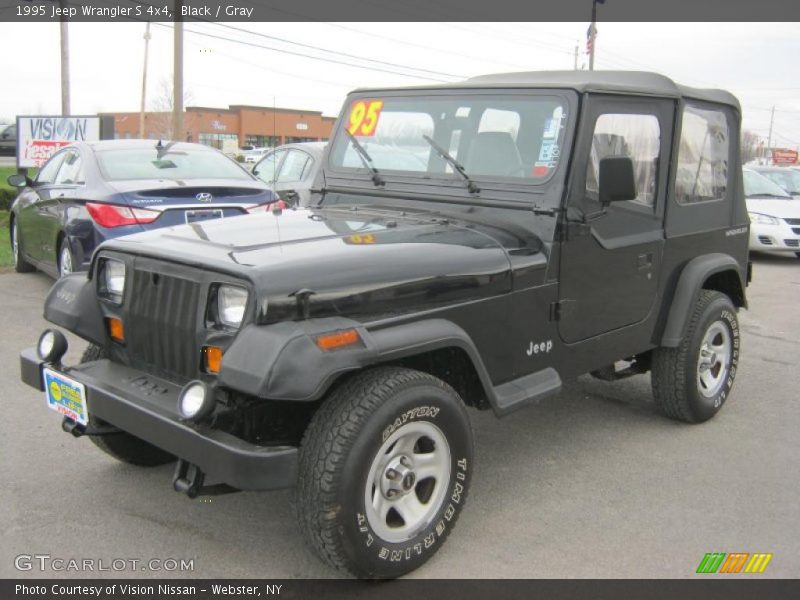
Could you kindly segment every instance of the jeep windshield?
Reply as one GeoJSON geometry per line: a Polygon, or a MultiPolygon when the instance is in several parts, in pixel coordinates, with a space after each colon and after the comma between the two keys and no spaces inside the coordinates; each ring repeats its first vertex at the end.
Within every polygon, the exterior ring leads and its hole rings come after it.
{"type": "Polygon", "coordinates": [[[559,163],[568,119],[567,98],[548,93],[504,94],[460,90],[457,95],[422,93],[418,95],[374,95],[351,98],[345,109],[339,130],[332,144],[329,163],[333,171],[359,173],[369,175],[348,131],[372,159],[370,164],[386,178],[411,177],[457,184],[464,188],[464,176],[480,182],[494,181],[507,183],[540,184],[550,180],[559,163]],[[447,156],[436,150],[436,145],[445,151],[447,156]]]}

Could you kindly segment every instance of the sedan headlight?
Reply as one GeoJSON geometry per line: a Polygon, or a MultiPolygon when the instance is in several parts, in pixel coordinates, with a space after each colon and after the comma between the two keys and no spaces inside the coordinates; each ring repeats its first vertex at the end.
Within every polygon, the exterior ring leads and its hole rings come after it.
{"type": "Polygon", "coordinates": [[[113,259],[105,258],[100,262],[99,275],[99,291],[100,295],[117,303],[121,303],[125,286],[126,272],[125,263],[113,259]]]}
{"type": "Polygon", "coordinates": [[[227,285],[220,285],[217,292],[217,315],[219,323],[232,328],[238,328],[242,322],[248,298],[248,292],[243,288],[237,286],[227,285]]]}
{"type": "Polygon", "coordinates": [[[751,223],[754,223],[768,225],[780,225],[780,220],[774,217],[758,213],[748,212],[751,223]]]}

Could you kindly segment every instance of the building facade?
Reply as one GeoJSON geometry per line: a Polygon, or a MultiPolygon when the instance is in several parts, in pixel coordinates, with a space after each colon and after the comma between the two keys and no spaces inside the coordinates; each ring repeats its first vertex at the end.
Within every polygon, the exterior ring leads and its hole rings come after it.
{"type": "MultiPolygon", "coordinates": [[[[185,141],[197,142],[221,149],[225,146],[231,146],[225,141],[235,141],[237,149],[247,145],[258,147],[276,146],[287,143],[310,141],[325,141],[330,137],[336,117],[323,116],[321,112],[282,108],[239,105],[233,105],[226,109],[203,107],[187,107],[184,114],[184,135],[180,136],[185,141]]],[[[164,112],[147,112],[145,116],[145,137],[149,139],[176,139],[172,132],[172,114],[164,112]]],[[[114,139],[134,139],[139,137],[140,114],[136,112],[104,113],[99,116],[114,117],[114,139]]]]}

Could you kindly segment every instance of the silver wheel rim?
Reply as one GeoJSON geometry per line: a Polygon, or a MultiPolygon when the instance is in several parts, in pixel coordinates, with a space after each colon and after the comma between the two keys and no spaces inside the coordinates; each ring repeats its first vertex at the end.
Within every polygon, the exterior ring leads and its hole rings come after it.
{"type": "Polygon", "coordinates": [[[365,510],[370,527],[383,540],[393,543],[402,543],[413,538],[430,524],[443,504],[450,481],[451,469],[451,455],[449,445],[442,431],[435,425],[425,420],[406,424],[397,429],[382,445],[373,460],[365,486],[365,510]]]}
{"type": "Polygon", "coordinates": [[[721,321],[716,321],[710,325],[705,334],[700,347],[697,369],[697,382],[700,393],[707,398],[715,397],[723,386],[727,378],[731,363],[732,343],[731,336],[727,326],[721,321]]]}
{"type": "Polygon", "coordinates": [[[11,236],[12,254],[12,259],[15,266],[18,265],[19,255],[18,237],[17,230],[17,225],[15,221],[12,226],[11,236]]]}
{"type": "Polygon", "coordinates": [[[68,247],[64,246],[61,251],[60,256],[59,263],[59,267],[61,276],[63,276],[71,273],[73,269],[72,264],[72,257],[68,247]]]}

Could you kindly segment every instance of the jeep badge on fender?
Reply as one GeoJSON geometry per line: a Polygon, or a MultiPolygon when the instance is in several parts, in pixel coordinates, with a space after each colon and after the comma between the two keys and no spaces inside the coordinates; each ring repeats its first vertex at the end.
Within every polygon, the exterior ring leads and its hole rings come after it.
{"type": "Polygon", "coordinates": [[[91,343],[79,365],[62,364],[68,341],[58,329],[48,329],[21,357],[22,380],[46,393],[47,405],[61,415],[63,429],[125,462],[142,466],[176,462],[172,486],[191,498],[214,493],[295,487],[299,530],[324,562],[361,578],[393,578],[419,568],[444,545],[464,507],[476,469],[469,411],[490,410],[500,417],[560,392],[563,382],[588,372],[608,380],[650,372],[656,404],[666,416],[692,424],[709,420],[729,401],[742,352],[737,310],[746,306],[748,221],[742,186],[739,103],[729,92],[684,87],[652,73],[571,71],[491,75],[429,88],[358,90],[347,98],[324,155],[310,205],[141,233],[108,241],[95,252],[89,273],[68,275],[55,284],[46,301],[45,318],[91,343]]]}

